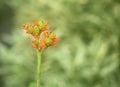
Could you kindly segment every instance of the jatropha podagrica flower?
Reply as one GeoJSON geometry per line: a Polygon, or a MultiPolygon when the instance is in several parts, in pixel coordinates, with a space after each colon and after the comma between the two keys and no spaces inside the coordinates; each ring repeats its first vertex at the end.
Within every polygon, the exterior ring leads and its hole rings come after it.
{"type": "Polygon", "coordinates": [[[40,87],[40,83],[39,85],[40,81],[40,73],[41,59],[42,52],[47,48],[51,46],[56,46],[56,42],[58,42],[58,41],[55,34],[50,32],[49,29],[50,31],[49,25],[48,27],[48,22],[45,22],[41,20],[38,22],[35,21],[31,24],[24,24],[23,27],[24,31],[25,30],[27,34],[29,34],[34,38],[31,39],[30,37],[28,38],[31,43],[32,43],[32,47],[37,49],[36,53],[37,51],[37,87],[40,87]]]}
{"type": "Polygon", "coordinates": [[[41,20],[38,22],[34,21],[34,23],[32,24],[23,24],[23,29],[27,31],[26,32],[27,34],[31,34],[32,35],[34,39],[29,38],[29,41],[33,43],[32,44],[33,48],[35,48],[39,50],[40,51],[44,51],[47,47],[52,46],[56,46],[56,42],[58,42],[58,41],[55,34],[54,34],[48,31],[50,30],[50,29],[48,25],[48,22],[45,22],[41,20]]]}

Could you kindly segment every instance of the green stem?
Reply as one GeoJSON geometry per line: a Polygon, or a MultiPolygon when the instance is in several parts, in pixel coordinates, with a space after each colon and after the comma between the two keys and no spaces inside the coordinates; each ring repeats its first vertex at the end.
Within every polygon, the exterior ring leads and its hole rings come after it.
{"type": "Polygon", "coordinates": [[[40,77],[41,65],[41,55],[42,53],[41,52],[37,50],[37,87],[40,87],[40,77]]]}

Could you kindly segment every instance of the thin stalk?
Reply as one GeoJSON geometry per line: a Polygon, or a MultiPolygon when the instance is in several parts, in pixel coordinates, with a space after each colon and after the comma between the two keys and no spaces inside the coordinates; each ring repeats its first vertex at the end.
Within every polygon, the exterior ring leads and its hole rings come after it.
{"type": "Polygon", "coordinates": [[[42,53],[41,52],[37,50],[37,87],[40,87],[40,78],[41,66],[41,55],[42,53]]]}

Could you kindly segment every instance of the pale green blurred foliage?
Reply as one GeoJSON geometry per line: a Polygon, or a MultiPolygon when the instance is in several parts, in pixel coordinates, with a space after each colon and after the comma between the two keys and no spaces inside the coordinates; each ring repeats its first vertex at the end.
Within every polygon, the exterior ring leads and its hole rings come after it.
{"type": "Polygon", "coordinates": [[[119,50],[120,20],[120,0],[56,0],[13,0],[9,1],[5,0],[4,2],[16,10],[15,11],[14,27],[11,34],[5,34],[1,37],[4,43],[0,43],[0,64],[1,62],[0,71],[0,76],[2,77],[0,81],[5,82],[0,87],[35,87],[36,75],[36,56],[35,49],[32,48],[30,43],[27,39],[28,35],[21,29],[22,24],[25,23],[32,22],[32,20],[37,20],[41,19],[48,20],[49,24],[60,40],[57,47],[52,47],[48,48],[42,56],[42,62],[41,83],[41,87],[119,87],[120,83],[120,67],[119,50]],[[9,47],[4,44],[7,43],[9,47]]]}

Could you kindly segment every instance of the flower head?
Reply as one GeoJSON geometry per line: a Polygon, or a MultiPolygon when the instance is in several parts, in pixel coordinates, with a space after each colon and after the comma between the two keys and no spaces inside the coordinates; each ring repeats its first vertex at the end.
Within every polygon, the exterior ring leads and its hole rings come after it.
{"type": "Polygon", "coordinates": [[[35,37],[39,37],[40,34],[45,31],[51,29],[48,27],[48,23],[43,21],[39,21],[39,22],[34,21],[34,23],[32,24],[25,24],[23,25],[23,29],[26,30],[26,33],[30,34],[35,37]]]}
{"type": "Polygon", "coordinates": [[[25,24],[23,25],[23,29],[27,31],[26,32],[27,34],[31,34],[32,35],[34,39],[32,40],[30,37],[29,40],[32,44],[33,48],[35,48],[39,50],[40,51],[42,51],[46,49],[47,47],[52,46],[56,46],[56,42],[58,42],[58,41],[55,34],[49,32],[50,27],[49,29],[48,24],[48,22],[45,22],[41,20],[38,22],[34,21],[34,23],[30,24],[25,24]]]}
{"type": "Polygon", "coordinates": [[[44,36],[45,44],[48,46],[56,46],[56,42],[58,42],[58,41],[55,34],[47,32],[44,32],[44,36]]]}

